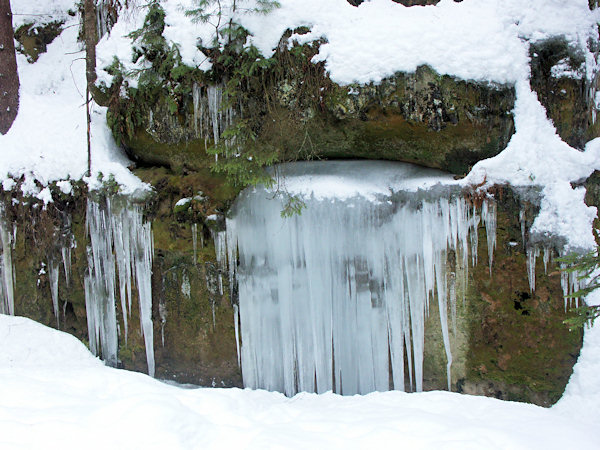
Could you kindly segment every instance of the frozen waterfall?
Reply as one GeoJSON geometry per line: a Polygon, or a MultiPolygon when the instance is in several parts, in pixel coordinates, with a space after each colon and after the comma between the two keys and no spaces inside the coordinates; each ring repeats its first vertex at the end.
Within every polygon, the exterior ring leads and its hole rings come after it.
{"type": "Polygon", "coordinates": [[[140,206],[123,199],[113,199],[109,197],[100,201],[89,199],[87,207],[87,225],[90,241],[88,249],[88,272],[85,279],[85,290],[90,348],[96,354],[102,354],[104,360],[110,365],[117,365],[118,331],[115,302],[117,273],[123,322],[125,343],[127,343],[128,317],[131,312],[132,291],[131,287],[133,276],[137,287],[141,328],[145,343],[147,361],[149,374],[153,377],[155,368],[153,341],[151,274],[153,251],[153,238],[150,223],[144,221],[140,206]],[[118,200],[119,205],[113,204],[113,200],[118,200]]]}
{"type": "Polygon", "coordinates": [[[446,355],[449,387],[452,358],[447,314],[456,310],[455,271],[447,261],[453,259],[452,266],[466,269],[475,239],[470,236],[481,220],[487,227],[490,253],[495,245],[495,207],[484,202],[483,217],[459,195],[451,195],[453,180],[441,172],[401,163],[349,161],[289,164],[280,167],[277,188],[270,190],[259,188],[245,190],[238,199],[227,222],[227,241],[230,272],[239,286],[240,356],[245,387],[280,391],[290,395],[300,391],[352,394],[393,389],[404,390],[407,384],[418,391],[422,390],[425,325],[431,299],[436,299],[446,355]],[[282,219],[283,199],[290,195],[299,195],[307,206],[299,215],[282,219]]]}

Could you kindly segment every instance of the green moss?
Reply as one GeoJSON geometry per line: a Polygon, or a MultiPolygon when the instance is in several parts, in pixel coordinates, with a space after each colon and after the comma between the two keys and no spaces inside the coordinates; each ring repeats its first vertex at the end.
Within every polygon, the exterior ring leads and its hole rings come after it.
{"type": "Polygon", "coordinates": [[[598,136],[600,132],[600,125],[592,120],[593,101],[587,99],[587,93],[589,88],[586,84],[585,73],[585,60],[583,52],[578,48],[573,46],[563,37],[554,37],[549,39],[532,44],[530,48],[532,77],[531,84],[545,108],[549,117],[553,122],[561,138],[574,147],[582,149],[588,141],[598,136]],[[559,64],[568,66],[571,71],[579,72],[579,77],[565,76],[555,77],[552,72],[553,67],[559,64]]]}
{"type": "MultiPolygon", "coordinates": [[[[480,264],[471,271],[472,280],[467,302],[471,324],[470,341],[466,378],[461,381],[472,389],[478,385],[493,385],[501,398],[532,402],[549,406],[561,397],[582,344],[582,335],[580,331],[570,332],[563,322],[565,315],[559,271],[552,265],[546,275],[539,257],[536,269],[536,291],[530,292],[526,272],[526,256],[522,247],[518,217],[519,203],[511,194],[505,192],[498,213],[498,247],[494,254],[493,277],[489,275],[488,266],[481,261],[487,261],[487,251],[480,251],[479,258],[480,264]]],[[[485,242],[485,234],[480,230],[479,242],[485,242]]],[[[528,217],[535,216],[530,208],[528,217]]]]}
{"type": "Polygon", "coordinates": [[[27,56],[29,62],[36,62],[41,54],[46,52],[47,47],[62,31],[63,21],[54,21],[45,24],[37,25],[32,23],[21,25],[15,32],[15,39],[18,43],[17,47],[17,51],[27,56]]]}

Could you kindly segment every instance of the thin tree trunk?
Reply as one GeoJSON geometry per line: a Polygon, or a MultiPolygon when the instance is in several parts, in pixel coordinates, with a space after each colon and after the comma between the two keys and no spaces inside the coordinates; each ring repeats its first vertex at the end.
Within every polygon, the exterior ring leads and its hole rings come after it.
{"type": "Polygon", "coordinates": [[[92,97],[89,93],[94,92],[95,82],[97,78],[96,71],[96,45],[98,40],[96,14],[96,9],[95,0],[85,0],[84,5],[84,37],[86,53],[86,110],[87,132],[87,156],[88,160],[87,171],[87,177],[91,176],[91,123],[90,110],[92,97]]]}
{"type": "Polygon", "coordinates": [[[12,125],[18,113],[19,101],[19,82],[15,49],[14,42],[14,33],[12,25],[12,14],[9,0],[0,0],[0,134],[6,134],[12,125]]]}
{"type": "Polygon", "coordinates": [[[86,54],[86,78],[89,90],[93,93],[93,86],[97,78],[96,71],[96,45],[98,41],[96,10],[95,0],[85,0],[84,5],[84,35],[86,54]]]}

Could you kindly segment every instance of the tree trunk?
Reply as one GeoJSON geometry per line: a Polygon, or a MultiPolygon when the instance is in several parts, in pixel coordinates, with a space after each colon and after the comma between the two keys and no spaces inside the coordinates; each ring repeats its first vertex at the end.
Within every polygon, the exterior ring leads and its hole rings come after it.
{"type": "Polygon", "coordinates": [[[96,16],[96,6],[94,0],[84,0],[84,35],[86,54],[86,78],[89,90],[93,92],[93,87],[97,78],[96,71],[96,45],[98,40],[96,16]]]}
{"type": "Polygon", "coordinates": [[[0,0],[0,134],[6,134],[12,125],[17,115],[19,103],[19,82],[15,49],[14,42],[14,33],[12,25],[12,14],[9,0],[0,0]]]}

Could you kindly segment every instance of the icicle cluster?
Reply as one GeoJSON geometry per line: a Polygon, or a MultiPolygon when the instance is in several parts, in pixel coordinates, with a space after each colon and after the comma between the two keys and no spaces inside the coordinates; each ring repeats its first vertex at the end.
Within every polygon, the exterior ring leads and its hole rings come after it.
{"type": "Polygon", "coordinates": [[[54,258],[50,258],[48,262],[49,276],[53,309],[55,316],[57,324],[57,328],[60,328],[59,301],[58,291],[59,285],[59,266],[58,262],[54,258]]]}
{"type": "Polygon", "coordinates": [[[117,21],[119,12],[121,8],[121,4],[116,0],[98,0],[96,3],[96,22],[98,38],[100,38],[109,32],[117,21]]]}
{"type": "Polygon", "coordinates": [[[205,90],[195,84],[192,91],[194,112],[194,127],[197,137],[207,139],[212,138],[214,143],[218,144],[224,131],[233,124],[233,120],[235,115],[233,107],[223,108],[223,85],[208,86],[205,90]]]}
{"type": "Polygon", "coordinates": [[[87,208],[87,225],[90,241],[88,249],[88,272],[85,279],[85,289],[90,347],[95,354],[99,354],[100,350],[105,361],[112,366],[117,364],[118,337],[115,304],[116,281],[118,276],[120,298],[124,324],[125,342],[127,342],[128,318],[131,311],[132,290],[131,286],[134,275],[138,293],[141,329],[144,337],[149,374],[153,377],[155,367],[153,342],[151,275],[153,252],[153,239],[150,222],[143,222],[142,211],[138,205],[127,203],[121,207],[113,207],[112,199],[108,198],[100,203],[89,198],[87,208]]]}
{"type": "Polygon", "coordinates": [[[1,246],[0,251],[0,313],[10,315],[14,315],[14,269],[12,259],[12,253],[16,232],[16,227],[10,232],[4,218],[4,206],[0,203],[0,242],[1,246]]]}
{"type": "MultiPolygon", "coordinates": [[[[536,267],[537,261],[543,249],[543,257],[544,273],[548,272],[548,265],[554,255],[555,251],[549,243],[543,244],[528,242],[526,235],[527,226],[526,221],[527,216],[526,212],[523,208],[519,213],[519,218],[521,225],[521,231],[523,243],[526,253],[526,266],[530,292],[534,292],[536,288],[536,267]]],[[[561,275],[561,285],[563,293],[565,297],[565,311],[568,306],[569,299],[566,297],[584,286],[584,281],[579,279],[579,272],[565,272],[566,264],[560,263],[561,275]]],[[[566,256],[564,249],[557,253],[561,256],[566,256]]],[[[578,304],[578,298],[574,301],[578,304]]]]}
{"type": "MultiPolygon", "coordinates": [[[[300,390],[321,393],[330,390],[346,395],[393,389],[405,390],[405,382],[418,391],[422,391],[425,320],[428,315],[430,298],[438,301],[442,334],[447,358],[448,387],[451,383],[450,371],[452,360],[448,314],[449,309],[455,321],[456,274],[448,269],[447,259],[455,257],[454,266],[466,269],[475,240],[468,237],[481,220],[462,198],[423,200],[416,206],[388,198],[376,203],[357,196],[349,200],[304,198],[307,207],[300,214],[289,218],[281,218],[282,201],[261,189],[245,192],[235,206],[232,218],[227,220],[227,237],[229,269],[237,280],[239,291],[239,308],[235,308],[236,335],[239,315],[241,344],[240,355],[245,387],[279,391],[291,396],[300,390]]],[[[495,208],[486,202],[482,220],[488,227],[488,246],[491,254],[495,241],[495,208]]]]}

